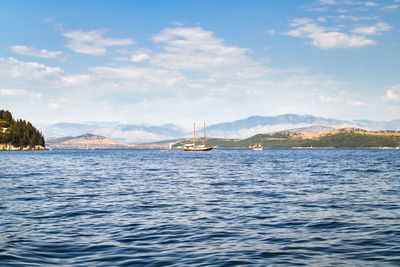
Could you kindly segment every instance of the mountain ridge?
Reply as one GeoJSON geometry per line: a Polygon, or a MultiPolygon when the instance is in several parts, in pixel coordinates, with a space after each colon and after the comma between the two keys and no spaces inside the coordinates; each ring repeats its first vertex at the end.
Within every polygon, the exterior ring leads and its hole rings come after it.
{"type": "MultiPolygon", "coordinates": [[[[207,142],[210,146],[225,148],[246,148],[254,144],[259,144],[267,148],[398,148],[400,145],[400,132],[392,131],[369,131],[359,128],[343,128],[330,130],[324,127],[322,132],[315,133],[313,126],[308,128],[294,129],[287,131],[283,131],[272,133],[260,134],[244,139],[209,138],[207,142]]],[[[51,148],[64,149],[167,149],[173,147],[178,150],[184,144],[193,140],[189,139],[168,140],[161,142],[142,144],[129,144],[119,143],[110,138],[89,134],[73,137],[50,138],[46,139],[51,148]]]]}
{"type": "MultiPolygon", "coordinates": [[[[284,114],[276,116],[252,116],[242,119],[229,122],[225,122],[209,125],[207,128],[207,136],[225,138],[247,138],[256,134],[276,132],[286,130],[303,128],[308,127],[327,127],[332,128],[357,127],[366,129],[371,131],[390,130],[395,130],[400,129],[400,120],[384,121],[356,120],[344,120],[320,117],[311,115],[284,114]]],[[[178,125],[170,123],[159,126],[151,125],[146,125],[126,124],[115,122],[86,122],[82,123],[58,123],[42,127],[42,130],[45,136],[52,137],[79,136],[86,133],[90,133],[107,137],[112,138],[119,142],[128,143],[146,143],[190,137],[193,133],[187,131],[178,125]]]]}
{"type": "Polygon", "coordinates": [[[111,138],[109,138],[92,134],[86,134],[78,136],[72,137],[74,136],[62,137],[58,138],[54,137],[45,139],[47,143],[51,148],[64,149],[114,149],[129,148],[134,147],[127,144],[122,144],[117,142],[111,138]]]}

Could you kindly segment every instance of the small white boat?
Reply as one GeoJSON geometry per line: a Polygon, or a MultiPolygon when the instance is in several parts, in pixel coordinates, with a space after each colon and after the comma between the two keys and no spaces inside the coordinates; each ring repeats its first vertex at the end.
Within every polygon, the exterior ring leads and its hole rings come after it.
{"type": "Polygon", "coordinates": [[[262,148],[261,144],[254,144],[254,145],[249,147],[250,149],[259,151],[264,149],[262,148]]]}
{"type": "Polygon", "coordinates": [[[172,150],[172,148],[174,144],[175,143],[169,143],[169,146],[163,149],[166,151],[168,151],[172,150]]]}

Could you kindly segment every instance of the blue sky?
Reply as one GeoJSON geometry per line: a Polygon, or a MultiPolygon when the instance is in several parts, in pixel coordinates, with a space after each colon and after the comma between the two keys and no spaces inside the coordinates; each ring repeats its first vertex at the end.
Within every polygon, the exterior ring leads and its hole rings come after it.
{"type": "Polygon", "coordinates": [[[0,108],[12,111],[15,117],[27,119],[35,123],[99,121],[118,121],[124,123],[153,124],[175,123],[188,126],[194,121],[206,121],[210,124],[239,119],[253,115],[276,115],[286,113],[307,114],[344,119],[400,120],[400,0],[365,1],[341,0],[284,1],[278,0],[249,1],[159,1],[5,1],[0,11],[0,108]]]}

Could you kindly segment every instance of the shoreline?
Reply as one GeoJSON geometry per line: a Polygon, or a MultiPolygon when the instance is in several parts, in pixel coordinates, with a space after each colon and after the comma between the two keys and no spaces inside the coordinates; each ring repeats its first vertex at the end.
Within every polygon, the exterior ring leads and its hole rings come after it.
{"type": "MultiPolygon", "coordinates": [[[[399,147],[266,147],[262,150],[281,150],[283,149],[292,150],[349,150],[353,149],[358,150],[396,150],[400,149],[399,147]]],[[[72,148],[74,147],[66,148],[56,148],[46,147],[39,149],[26,149],[28,148],[21,149],[17,148],[11,149],[2,149],[0,146],[0,151],[33,151],[56,150],[157,150],[170,151],[163,148],[162,147],[158,148],[144,148],[146,147],[138,148],[72,148]]],[[[252,149],[240,147],[218,147],[213,150],[246,150],[251,151],[252,149]]],[[[182,148],[173,148],[170,150],[177,151],[182,151],[182,148]]]]}
{"type": "Polygon", "coordinates": [[[14,147],[13,145],[5,144],[0,144],[0,151],[36,151],[45,150],[49,150],[49,148],[47,148],[44,146],[39,146],[39,145],[32,147],[29,146],[25,147],[14,147]]]}

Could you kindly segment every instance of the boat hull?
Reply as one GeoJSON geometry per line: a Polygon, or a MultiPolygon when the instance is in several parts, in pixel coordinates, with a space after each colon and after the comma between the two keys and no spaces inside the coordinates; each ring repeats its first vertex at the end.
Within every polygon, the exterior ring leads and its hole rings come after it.
{"type": "Polygon", "coordinates": [[[213,147],[184,147],[183,150],[186,151],[194,151],[192,152],[201,151],[209,151],[213,149],[213,147]]]}
{"type": "Polygon", "coordinates": [[[193,133],[193,143],[191,144],[184,144],[182,147],[184,151],[190,151],[194,152],[209,151],[211,150],[215,147],[207,147],[206,144],[206,126],[204,122],[204,138],[203,145],[196,145],[195,124],[194,122],[193,133]]]}

